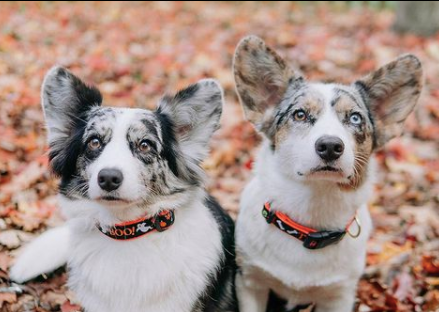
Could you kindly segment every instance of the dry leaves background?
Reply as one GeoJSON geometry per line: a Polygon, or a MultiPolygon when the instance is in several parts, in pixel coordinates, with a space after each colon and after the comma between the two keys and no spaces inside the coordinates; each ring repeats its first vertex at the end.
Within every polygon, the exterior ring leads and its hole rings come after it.
{"type": "Polygon", "coordinates": [[[69,67],[73,72],[98,86],[104,95],[106,105],[153,108],[159,96],[185,86],[203,77],[215,77],[224,85],[227,102],[221,128],[212,143],[213,151],[205,166],[211,178],[209,188],[231,214],[236,216],[240,191],[249,178],[252,158],[259,139],[249,124],[244,121],[234,90],[231,66],[233,51],[240,38],[248,34],[258,34],[311,79],[343,82],[348,83],[402,53],[411,52],[419,56],[424,64],[427,81],[425,91],[415,113],[408,120],[404,137],[395,140],[377,155],[380,166],[376,195],[370,204],[376,228],[368,248],[368,268],[358,290],[358,311],[439,311],[439,36],[425,39],[411,35],[400,36],[392,32],[393,12],[362,8],[349,9],[342,5],[322,4],[221,2],[217,3],[164,3],[56,3],[52,2],[18,3],[0,3],[0,311],[57,311],[68,312],[78,310],[65,286],[66,274],[61,270],[51,276],[23,285],[12,284],[8,279],[8,269],[19,247],[49,227],[62,222],[57,211],[56,192],[57,181],[49,175],[42,114],[39,101],[39,90],[44,73],[56,63],[69,67]]]}

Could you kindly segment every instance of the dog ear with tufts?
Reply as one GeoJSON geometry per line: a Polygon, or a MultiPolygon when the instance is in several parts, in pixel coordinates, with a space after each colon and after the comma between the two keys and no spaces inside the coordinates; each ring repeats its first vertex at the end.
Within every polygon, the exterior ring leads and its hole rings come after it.
{"type": "Polygon", "coordinates": [[[86,119],[88,112],[92,109],[100,106],[102,102],[102,97],[99,91],[95,88],[87,85],[65,68],[56,66],[49,70],[45,77],[41,92],[41,99],[48,132],[48,141],[50,149],[50,158],[53,171],[58,175],[69,176],[68,168],[73,168],[72,163],[76,160],[80,147],[77,142],[81,142],[78,138],[82,137],[83,131],[86,124],[86,119]]]}
{"type": "Polygon", "coordinates": [[[380,148],[388,141],[393,138],[400,135],[403,131],[403,124],[407,117],[413,110],[419,98],[423,84],[423,75],[422,66],[418,58],[413,55],[404,55],[373,72],[365,77],[354,83],[354,85],[362,95],[368,106],[375,125],[375,148],[380,148]]]}
{"type": "Polygon", "coordinates": [[[258,37],[254,36],[248,36],[241,40],[236,49],[233,64],[234,75],[237,92],[246,118],[255,125],[258,130],[264,132],[265,124],[269,124],[270,112],[281,103],[288,88],[296,83],[303,81],[302,76],[291,69],[281,57],[276,52],[266,45],[264,41],[258,37]]]}
{"type": "Polygon", "coordinates": [[[174,132],[181,151],[185,158],[197,166],[207,157],[209,150],[209,141],[214,132],[219,128],[219,123],[222,112],[223,102],[223,91],[219,83],[211,79],[204,79],[180,91],[173,96],[166,96],[162,98],[157,109],[158,113],[169,117],[173,125],[174,132]]]}

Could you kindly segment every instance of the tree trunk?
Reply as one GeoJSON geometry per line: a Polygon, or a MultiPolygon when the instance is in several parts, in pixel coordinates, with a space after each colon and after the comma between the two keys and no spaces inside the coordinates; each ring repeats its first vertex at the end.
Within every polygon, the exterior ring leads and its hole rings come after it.
{"type": "Polygon", "coordinates": [[[434,34],[439,31],[439,2],[435,1],[398,1],[396,13],[396,22],[394,26],[395,30],[399,32],[409,32],[424,36],[429,36],[434,34]]]}

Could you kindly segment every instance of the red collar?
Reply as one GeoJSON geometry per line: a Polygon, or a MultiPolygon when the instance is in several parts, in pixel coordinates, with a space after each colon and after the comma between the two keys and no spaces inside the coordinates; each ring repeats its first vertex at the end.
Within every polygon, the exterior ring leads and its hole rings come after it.
{"type": "Polygon", "coordinates": [[[135,239],[155,231],[162,232],[166,230],[174,223],[175,217],[173,210],[168,210],[166,211],[162,211],[154,216],[150,218],[140,218],[135,220],[117,224],[108,229],[102,228],[99,223],[96,223],[96,226],[100,232],[109,237],[116,240],[128,240],[135,239]]]}
{"type": "Polygon", "coordinates": [[[266,202],[262,210],[262,214],[268,223],[274,225],[282,231],[302,241],[305,248],[310,249],[320,249],[333,244],[340,242],[348,232],[351,237],[355,238],[359,236],[361,232],[361,227],[358,218],[355,216],[347,225],[344,231],[318,231],[315,229],[304,226],[294,221],[282,212],[275,211],[271,209],[271,203],[266,202]],[[353,235],[348,231],[354,222],[358,225],[358,234],[353,235]]]}

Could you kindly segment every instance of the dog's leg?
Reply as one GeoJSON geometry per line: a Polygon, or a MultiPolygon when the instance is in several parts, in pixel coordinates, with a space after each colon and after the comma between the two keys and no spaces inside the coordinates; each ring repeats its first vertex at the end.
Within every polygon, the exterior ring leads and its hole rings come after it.
{"type": "Polygon", "coordinates": [[[355,299],[356,298],[351,296],[351,297],[332,301],[328,302],[322,303],[316,306],[315,311],[316,312],[352,312],[354,308],[355,299]]]}
{"type": "Polygon", "coordinates": [[[25,282],[42,274],[50,272],[66,264],[69,250],[70,230],[66,225],[49,230],[33,241],[28,245],[24,247],[24,251],[19,255],[17,260],[10,270],[10,277],[13,281],[20,282],[25,282]]]}
{"type": "Polygon", "coordinates": [[[323,299],[316,303],[315,312],[352,312],[354,308],[356,289],[356,283],[336,288],[328,292],[328,295],[323,299]]]}
{"type": "Polygon", "coordinates": [[[265,312],[267,306],[269,294],[269,289],[261,285],[256,286],[250,285],[243,275],[238,273],[236,276],[236,288],[238,299],[239,304],[240,312],[265,312]]]}

